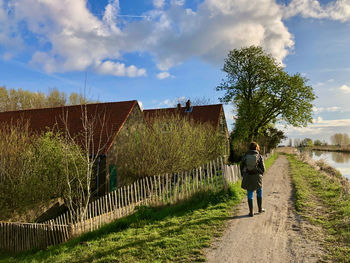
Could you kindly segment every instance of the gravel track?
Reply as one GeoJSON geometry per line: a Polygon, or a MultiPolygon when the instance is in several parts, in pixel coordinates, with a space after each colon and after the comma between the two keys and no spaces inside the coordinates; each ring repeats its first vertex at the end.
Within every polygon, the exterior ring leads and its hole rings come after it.
{"type": "Polygon", "coordinates": [[[261,263],[288,262],[320,262],[322,252],[317,242],[309,239],[307,235],[310,226],[299,217],[294,210],[291,180],[289,174],[289,167],[288,162],[285,156],[281,155],[279,157],[270,168],[263,178],[263,206],[267,211],[258,215],[257,210],[256,197],[254,193],[254,217],[248,217],[248,207],[246,198],[245,197],[232,218],[228,220],[226,229],[223,236],[219,239],[214,241],[212,245],[206,252],[208,262],[218,263],[239,262],[257,262],[261,263]]]}

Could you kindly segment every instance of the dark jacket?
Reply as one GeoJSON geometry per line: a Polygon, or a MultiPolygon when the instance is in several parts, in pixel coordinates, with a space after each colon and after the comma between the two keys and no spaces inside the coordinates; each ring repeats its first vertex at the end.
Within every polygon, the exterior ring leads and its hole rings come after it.
{"type": "Polygon", "coordinates": [[[240,166],[241,173],[243,178],[241,187],[244,189],[249,190],[256,190],[262,187],[262,178],[263,174],[265,171],[265,166],[262,157],[258,152],[258,151],[253,150],[249,150],[242,159],[240,166]],[[257,173],[255,173],[251,174],[247,172],[246,163],[245,164],[247,155],[253,155],[257,156],[258,159],[257,164],[257,173]]]}

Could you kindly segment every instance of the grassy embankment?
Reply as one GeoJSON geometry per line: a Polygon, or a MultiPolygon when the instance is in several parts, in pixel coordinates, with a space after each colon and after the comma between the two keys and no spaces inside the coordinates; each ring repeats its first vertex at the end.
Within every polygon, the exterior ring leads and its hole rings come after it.
{"type": "Polygon", "coordinates": [[[292,179],[295,189],[295,196],[296,208],[299,213],[310,222],[315,225],[321,227],[322,231],[319,235],[322,239],[322,244],[325,249],[325,260],[333,262],[349,262],[350,256],[350,196],[343,188],[341,182],[335,177],[338,175],[329,176],[316,170],[311,166],[297,159],[295,156],[289,155],[288,158],[290,164],[292,179]]]}
{"type": "MultiPolygon", "coordinates": [[[[200,193],[188,200],[176,205],[161,207],[142,207],[133,215],[120,219],[97,230],[83,235],[66,243],[40,251],[34,251],[12,256],[6,256],[0,257],[0,262],[183,262],[206,261],[202,249],[209,246],[213,237],[220,236],[224,229],[225,221],[232,217],[232,209],[235,205],[239,204],[244,196],[244,192],[240,187],[240,181],[230,186],[229,191],[216,193],[200,193]]],[[[274,154],[266,162],[266,167],[271,166],[278,154],[274,154]]]]}

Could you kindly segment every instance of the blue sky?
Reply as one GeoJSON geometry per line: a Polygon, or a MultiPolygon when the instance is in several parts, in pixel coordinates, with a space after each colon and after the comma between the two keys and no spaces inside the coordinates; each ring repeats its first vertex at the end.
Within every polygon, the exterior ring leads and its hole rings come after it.
{"type": "MultiPolygon", "coordinates": [[[[314,123],[305,128],[281,127],[290,138],[310,138],[326,140],[335,132],[350,132],[350,34],[350,1],[293,0],[289,1],[261,0],[248,1],[236,0],[96,0],[0,0],[0,84],[8,87],[47,92],[52,87],[68,93],[83,91],[86,71],[88,97],[102,101],[115,101],[136,99],[142,102],[144,108],[170,107],[179,97],[208,98],[216,104],[221,94],[214,90],[224,76],[220,69],[229,50],[250,45],[260,45],[284,65],[286,70],[291,73],[299,72],[309,79],[309,84],[313,86],[317,96],[314,109],[314,123]]],[[[228,104],[225,108],[228,124],[232,126],[232,107],[228,104]]]]}

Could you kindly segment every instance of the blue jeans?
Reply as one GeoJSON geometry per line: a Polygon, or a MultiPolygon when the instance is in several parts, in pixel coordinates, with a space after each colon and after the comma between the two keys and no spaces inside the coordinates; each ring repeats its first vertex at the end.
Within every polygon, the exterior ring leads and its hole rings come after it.
{"type": "MultiPolygon", "coordinates": [[[[252,190],[247,190],[247,196],[249,200],[253,200],[254,191],[252,190]]],[[[262,188],[260,188],[256,190],[257,197],[263,198],[262,197],[262,188]]]]}

